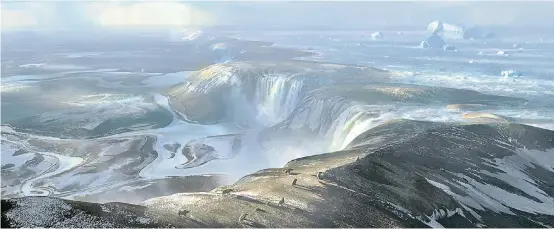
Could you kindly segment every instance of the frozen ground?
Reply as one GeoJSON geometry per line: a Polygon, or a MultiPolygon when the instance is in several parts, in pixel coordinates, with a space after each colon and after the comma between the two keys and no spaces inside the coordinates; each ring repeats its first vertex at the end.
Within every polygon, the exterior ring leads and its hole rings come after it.
{"type": "MultiPolygon", "coordinates": [[[[323,148],[315,147],[313,142],[302,143],[304,148],[291,147],[284,151],[264,148],[258,143],[258,129],[249,130],[231,123],[203,125],[182,121],[169,105],[162,91],[185,80],[194,72],[211,64],[233,61],[258,61],[260,56],[270,56],[278,52],[282,59],[291,58],[375,67],[389,70],[395,73],[390,82],[396,83],[468,89],[487,94],[521,98],[527,101],[523,107],[498,106],[483,108],[479,112],[496,114],[508,120],[554,130],[554,70],[552,66],[554,50],[553,38],[541,35],[542,40],[511,35],[487,41],[446,40],[460,51],[427,50],[418,48],[419,41],[425,36],[424,31],[382,31],[385,39],[373,40],[370,35],[373,31],[289,31],[255,32],[228,31],[214,36],[229,35],[243,40],[217,40],[199,45],[193,42],[207,42],[201,36],[178,42],[169,42],[165,40],[137,40],[113,50],[110,45],[86,48],[73,46],[63,50],[49,49],[41,53],[25,53],[28,44],[9,39],[11,46],[2,47],[2,98],[2,124],[15,128],[17,139],[10,139],[2,132],[2,177],[21,176],[12,182],[3,182],[3,195],[12,196],[57,194],[68,197],[87,194],[97,187],[97,191],[120,187],[118,183],[153,180],[176,176],[227,174],[230,183],[247,174],[269,167],[279,167],[298,157],[343,149],[360,134],[376,126],[398,118],[442,122],[472,122],[463,116],[471,111],[434,104],[415,105],[398,103],[356,107],[351,113],[377,113],[372,118],[346,114],[328,135],[334,138],[323,148]],[[196,138],[242,133],[242,146],[237,154],[230,151],[228,139],[218,143],[216,155],[195,155],[195,166],[186,166],[189,159],[183,152],[185,145],[196,138]],[[48,158],[33,166],[36,172],[30,175],[24,171],[14,171],[33,158],[33,154],[48,158]],[[225,52],[212,49],[216,42],[234,42],[238,49],[225,52]],[[518,78],[502,77],[500,71],[514,69],[524,74],[518,78]],[[77,180],[89,176],[91,189],[78,189],[77,180]],[[94,170],[102,161],[110,161],[109,169],[101,171],[94,170]],[[256,40],[276,43],[272,45],[241,43],[246,40],[256,40]],[[118,139],[135,139],[140,139],[142,147],[118,139]],[[79,144],[87,145],[88,153],[79,151],[79,144]],[[65,184],[57,177],[72,177],[65,184]],[[496,55],[499,49],[511,55],[496,55]],[[299,53],[295,50],[303,50],[314,54],[299,53]],[[512,48],[516,42],[521,48],[512,48]]],[[[260,101],[258,119],[267,119],[265,128],[286,118],[295,107],[282,107],[284,98],[292,99],[289,84],[277,77],[272,81],[257,88],[260,101]]],[[[547,215],[552,200],[544,196],[543,205],[534,206],[547,215]]],[[[113,44],[117,45],[125,42],[114,38],[113,44]]],[[[527,191],[540,195],[530,186],[527,191]]],[[[44,45],[52,45],[54,41],[48,40],[44,45]]],[[[295,105],[298,100],[284,102],[295,105]]]]}

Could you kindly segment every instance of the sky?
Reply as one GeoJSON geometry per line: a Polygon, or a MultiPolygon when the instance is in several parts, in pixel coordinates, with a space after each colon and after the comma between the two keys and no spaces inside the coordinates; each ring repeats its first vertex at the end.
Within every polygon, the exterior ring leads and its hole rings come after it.
{"type": "Polygon", "coordinates": [[[264,0],[235,2],[227,1],[203,2],[181,1],[148,1],[128,0],[124,1],[110,0],[85,1],[81,0],[60,0],[56,1],[44,0],[25,1],[11,0],[4,0],[1,5],[2,13],[2,30],[23,28],[56,29],[99,27],[175,27],[223,25],[236,26],[269,26],[273,25],[290,26],[311,26],[341,28],[405,25],[419,25],[426,26],[429,22],[440,19],[448,22],[467,25],[495,26],[500,25],[533,25],[554,26],[554,1],[415,1],[262,1],[264,0]]]}

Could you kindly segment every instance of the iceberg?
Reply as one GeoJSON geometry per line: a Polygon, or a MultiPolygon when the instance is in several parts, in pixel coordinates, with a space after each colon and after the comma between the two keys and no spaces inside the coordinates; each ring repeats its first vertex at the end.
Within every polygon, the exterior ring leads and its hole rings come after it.
{"type": "Polygon", "coordinates": [[[504,77],[508,78],[509,77],[518,78],[522,76],[522,73],[518,71],[512,70],[504,70],[506,71],[501,71],[501,75],[504,77]]]}
{"type": "Polygon", "coordinates": [[[444,51],[457,51],[456,47],[452,45],[444,45],[443,47],[444,51]]]}
{"type": "Polygon", "coordinates": [[[495,54],[502,56],[507,56],[511,55],[507,52],[502,50],[499,51],[495,54]]]}
{"type": "Polygon", "coordinates": [[[438,20],[431,22],[428,26],[427,30],[432,34],[436,34],[442,32],[443,28],[443,24],[442,21],[438,20]]]}
{"type": "Polygon", "coordinates": [[[445,42],[444,41],[440,36],[436,34],[433,34],[427,38],[420,43],[420,47],[423,48],[442,48],[445,46],[445,42]]]}
{"type": "Polygon", "coordinates": [[[451,38],[461,38],[464,30],[462,26],[457,25],[449,23],[446,23],[439,20],[438,20],[431,22],[428,26],[427,30],[432,34],[440,34],[444,37],[451,38]]]}
{"type": "Polygon", "coordinates": [[[458,25],[444,22],[440,20],[437,20],[430,23],[427,28],[427,31],[432,34],[440,34],[446,38],[453,38],[460,39],[458,38],[469,39],[485,39],[492,38],[496,35],[494,33],[487,31],[480,27],[474,26],[466,28],[463,26],[458,25]]]}
{"type": "Polygon", "coordinates": [[[375,32],[370,35],[373,40],[382,40],[383,38],[383,33],[381,32],[375,32]]]}

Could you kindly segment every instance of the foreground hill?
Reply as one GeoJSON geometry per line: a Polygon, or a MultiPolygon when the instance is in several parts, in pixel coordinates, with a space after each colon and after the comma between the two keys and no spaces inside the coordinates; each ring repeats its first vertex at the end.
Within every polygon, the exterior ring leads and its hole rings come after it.
{"type": "Polygon", "coordinates": [[[154,198],[137,205],[118,203],[97,204],[44,197],[28,197],[2,200],[2,227],[428,227],[551,227],[554,222],[554,132],[524,125],[506,123],[469,125],[398,120],[374,128],[359,136],[343,151],[296,159],[281,168],[262,170],[243,178],[229,187],[222,187],[206,193],[182,193],[154,198]]]}

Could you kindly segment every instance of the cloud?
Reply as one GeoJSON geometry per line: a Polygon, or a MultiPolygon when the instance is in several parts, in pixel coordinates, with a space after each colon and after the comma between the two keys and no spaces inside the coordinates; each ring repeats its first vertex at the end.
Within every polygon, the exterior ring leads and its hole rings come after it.
{"type": "Polygon", "coordinates": [[[462,1],[449,0],[437,1],[313,1],[270,1],[260,0],[247,2],[225,1],[158,1],[112,0],[84,1],[78,0],[61,0],[57,1],[18,1],[2,2],[2,28],[26,28],[33,27],[47,29],[63,28],[114,27],[189,27],[217,25],[269,26],[273,25],[290,26],[313,26],[333,28],[369,28],[373,26],[410,25],[421,25],[423,29],[427,23],[438,19],[453,23],[469,25],[554,25],[554,21],[544,20],[554,13],[554,2],[514,2],[497,0],[491,1],[468,0],[462,1]]]}
{"type": "Polygon", "coordinates": [[[1,21],[2,25],[2,29],[11,29],[24,28],[36,26],[38,23],[36,19],[33,15],[26,14],[25,11],[19,10],[12,10],[2,9],[2,17],[1,21]]]}
{"type": "Polygon", "coordinates": [[[109,0],[111,1],[40,1],[20,2],[16,1],[2,2],[1,6],[2,12],[2,29],[23,28],[40,28],[44,29],[67,28],[83,28],[87,26],[128,27],[170,27],[197,26],[212,25],[215,21],[215,17],[206,11],[197,8],[191,4],[185,2],[157,1],[150,1],[146,2],[140,1],[109,0]]]}
{"type": "Polygon", "coordinates": [[[45,4],[40,2],[32,3],[34,2],[2,2],[1,6],[0,6],[2,13],[1,21],[2,25],[2,29],[14,29],[27,28],[39,26],[40,23],[48,21],[54,18],[55,11],[49,4],[45,4]]]}
{"type": "Polygon", "coordinates": [[[95,23],[104,26],[132,26],[130,27],[145,26],[152,27],[167,26],[171,27],[176,26],[199,26],[210,25],[215,22],[214,16],[210,14],[185,3],[175,2],[143,2],[127,4],[125,5],[118,2],[109,2],[106,4],[93,4],[89,6],[88,16],[95,18],[95,23]]]}

